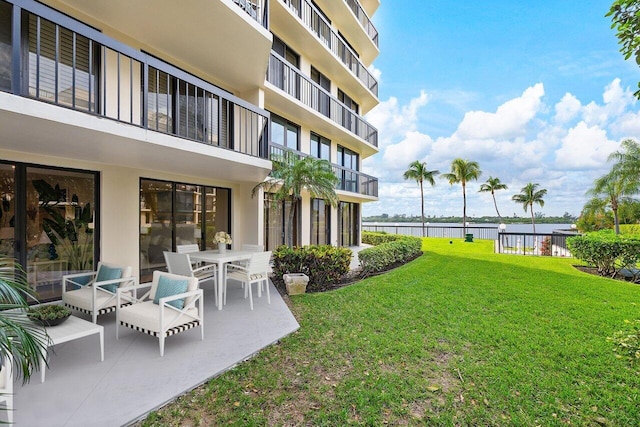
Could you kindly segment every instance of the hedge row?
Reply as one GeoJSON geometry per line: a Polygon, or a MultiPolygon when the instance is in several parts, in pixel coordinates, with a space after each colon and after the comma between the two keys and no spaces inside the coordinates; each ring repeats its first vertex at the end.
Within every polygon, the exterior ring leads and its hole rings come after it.
{"type": "Polygon", "coordinates": [[[312,245],[308,246],[298,247],[293,248],[286,246],[281,246],[276,249],[273,254],[273,269],[274,277],[280,280],[284,274],[293,273],[305,273],[309,278],[309,282],[307,286],[307,292],[315,292],[323,290],[326,286],[337,282],[344,275],[349,272],[352,253],[350,249],[342,247],[336,247],[329,245],[312,245]]]}
{"type": "Polygon", "coordinates": [[[578,259],[596,268],[599,274],[604,276],[615,277],[618,273],[624,272],[633,276],[637,276],[637,264],[640,259],[640,237],[634,236],[617,235],[611,230],[603,230],[596,232],[588,233],[584,235],[580,236],[571,237],[567,239],[567,244],[573,256],[578,259]]]}
{"type": "Polygon", "coordinates": [[[387,234],[367,232],[363,232],[362,239],[363,243],[374,245],[373,247],[361,250],[358,254],[358,256],[363,275],[367,275],[385,270],[395,264],[404,263],[413,259],[421,254],[422,239],[415,237],[387,234]]]}
{"type": "Polygon", "coordinates": [[[636,235],[640,236],[640,224],[621,224],[620,227],[620,233],[626,235],[636,235]]]}

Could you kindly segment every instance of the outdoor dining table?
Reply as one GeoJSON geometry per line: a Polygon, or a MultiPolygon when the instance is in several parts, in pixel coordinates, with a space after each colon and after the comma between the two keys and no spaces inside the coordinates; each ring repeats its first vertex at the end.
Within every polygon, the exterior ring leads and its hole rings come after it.
{"type": "Polygon", "coordinates": [[[224,268],[224,264],[232,262],[250,259],[255,252],[251,251],[233,250],[227,250],[224,252],[220,252],[217,250],[208,250],[204,251],[194,252],[189,254],[191,260],[201,262],[217,264],[217,272],[218,302],[218,309],[222,311],[223,299],[222,291],[223,293],[224,268]]]}

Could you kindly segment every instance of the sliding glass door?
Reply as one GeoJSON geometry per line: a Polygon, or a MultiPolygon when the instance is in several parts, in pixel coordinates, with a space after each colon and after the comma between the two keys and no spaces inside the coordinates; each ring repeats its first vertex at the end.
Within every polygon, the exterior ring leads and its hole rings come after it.
{"type": "Polygon", "coordinates": [[[214,249],[213,236],[217,231],[230,232],[231,193],[230,189],[146,179],[141,179],[140,184],[140,274],[141,280],[150,279],[153,271],[166,269],[163,251],[175,251],[177,245],[198,244],[201,249],[214,249]]]}
{"type": "Polygon", "coordinates": [[[55,300],[61,298],[61,279],[63,275],[93,270],[97,256],[96,211],[98,175],[94,172],[26,165],[19,163],[5,163],[0,165],[0,255],[13,257],[21,263],[27,273],[27,279],[40,301],[55,300]]]}

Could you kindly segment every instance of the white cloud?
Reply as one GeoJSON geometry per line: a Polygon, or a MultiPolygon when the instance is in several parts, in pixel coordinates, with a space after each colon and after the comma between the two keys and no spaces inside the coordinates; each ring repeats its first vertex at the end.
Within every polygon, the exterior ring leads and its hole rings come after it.
{"type": "Polygon", "coordinates": [[[544,89],[543,84],[539,83],[525,90],[521,97],[515,98],[506,102],[497,108],[496,113],[491,113],[480,111],[474,111],[466,113],[455,134],[462,139],[478,138],[482,139],[495,138],[499,139],[506,138],[512,138],[524,134],[526,130],[525,126],[535,117],[542,107],[542,96],[544,96],[544,89]]]}
{"type": "Polygon", "coordinates": [[[567,134],[563,139],[561,147],[556,152],[556,162],[558,167],[569,169],[598,169],[606,167],[608,155],[619,147],[619,143],[608,139],[606,131],[598,126],[589,126],[584,122],[580,122],[577,126],[569,130],[567,134]]]}
{"type": "MultiPolygon", "coordinates": [[[[501,213],[508,215],[523,209],[510,200],[527,182],[536,182],[548,190],[545,207],[537,210],[550,215],[561,215],[567,212],[578,214],[586,200],[584,193],[608,167],[607,156],[618,148],[621,140],[627,138],[640,139],[640,113],[629,89],[623,89],[619,80],[615,79],[603,91],[602,101],[583,105],[572,93],[567,93],[559,100],[552,101],[553,108],[546,108],[543,102],[544,86],[539,83],[528,88],[519,96],[505,102],[493,111],[468,111],[453,133],[435,138],[423,130],[429,124],[420,122],[420,109],[430,103],[430,110],[449,103],[437,96],[432,97],[423,92],[403,105],[393,97],[382,103],[366,117],[378,128],[381,140],[380,153],[364,161],[363,171],[380,179],[380,202],[364,204],[364,215],[387,213],[394,214],[420,215],[419,188],[415,183],[404,181],[402,175],[413,160],[426,161],[429,168],[449,172],[451,160],[457,157],[478,161],[484,173],[479,182],[469,183],[467,188],[468,214],[478,216],[495,214],[492,198],[478,192],[479,186],[491,175],[508,184],[509,189],[496,194],[501,213]]],[[[437,179],[437,185],[425,187],[425,208],[428,215],[461,215],[462,207],[461,189],[459,185],[450,186],[445,180],[437,179]]]]}
{"type": "Polygon", "coordinates": [[[581,110],[582,106],[579,100],[573,95],[569,93],[566,93],[559,103],[557,103],[555,107],[556,113],[554,120],[560,123],[566,123],[570,121],[576,117],[581,110]]]}

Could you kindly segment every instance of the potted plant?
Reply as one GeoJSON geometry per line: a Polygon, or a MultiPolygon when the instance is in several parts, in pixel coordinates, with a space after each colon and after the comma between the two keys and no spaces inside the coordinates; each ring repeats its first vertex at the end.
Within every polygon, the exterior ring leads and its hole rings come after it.
{"type": "Polygon", "coordinates": [[[71,311],[67,308],[61,305],[51,304],[53,305],[46,305],[30,308],[27,313],[28,317],[35,322],[48,327],[59,325],[70,317],[71,311]]]}

